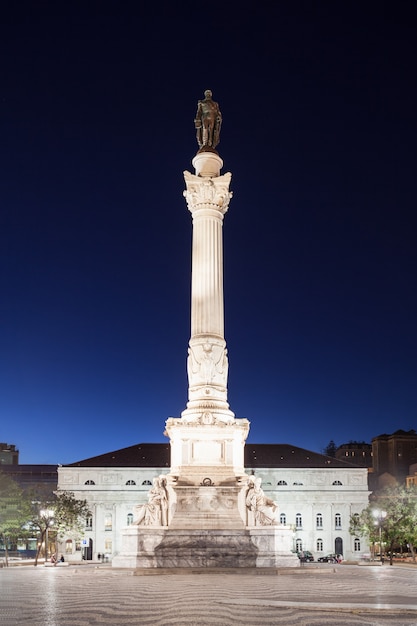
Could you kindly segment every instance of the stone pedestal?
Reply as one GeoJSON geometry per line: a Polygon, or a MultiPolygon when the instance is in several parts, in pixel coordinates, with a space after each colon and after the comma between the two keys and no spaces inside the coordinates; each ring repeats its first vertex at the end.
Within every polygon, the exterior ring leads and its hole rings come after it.
{"type": "Polygon", "coordinates": [[[207,485],[198,487],[186,486],[179,486],[173,487],[176,499],[175,511],[169,525],[170,529],[215,530],[221,530],[240,529],[244,528],[244,523],[239,512],[239,494],[242,488],[233,486],[219,487],[207,485]]]}
{"type": "Polygon", "coordinates": [[[197,530],[165,528],[149,528],[137,526],[131,526],[123,530],[122,552],[113,558],[113,567],[137,569],[161,568],[194,568],[198,569],[217,568],[248,568],[271,569],[285,567],[299,567],[299,558],[289,550],[292,532],[288,526],[274,527],[213,530],[203,529],[197,530]]]}
{"type": "Polygon", "coordinates": [[[200,415],[196,420],[189,422],[182,418],[171,418],[167,420],[165,434],[170,438],[171,448],[171,468],[170,475],[175,478],[178,485],[200,486],[204,481],[215,486],[225,485],[234,486],[241,476],[245,476],[244,463],[244,446],[249,430],[249,421],[245,419],[234,419],[230,422],[226,423],[221,420],[217,413],[212,413],[208,411],[200,415]]]}
{"type": "Polygon", "coordinates": [[[258,527],[254,527],[249,529],[250,538],[257,551],[256,567],[259,568],[300,567],[300,562],[298,556],[291,551],[293,531],[289,526],[279,525],[278,526],[258,527]]]}

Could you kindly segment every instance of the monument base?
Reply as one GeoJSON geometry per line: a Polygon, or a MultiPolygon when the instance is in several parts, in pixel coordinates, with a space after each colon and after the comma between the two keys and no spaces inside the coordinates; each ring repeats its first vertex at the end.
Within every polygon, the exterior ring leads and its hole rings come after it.
{"type": "Polygon", "coordinates": [[[156,527],[130,526],[122,530],[122,552],[114,557],[112,563],[113,567],[135,569],[158,568],[197,568],[201,569],[216,568],[264,568],[299,567],[300,563],[298,558],[289,548],[291,544],[292,532],[288,526],[248,527],[243,529],[203,530],[175,529],[156,527]]]}

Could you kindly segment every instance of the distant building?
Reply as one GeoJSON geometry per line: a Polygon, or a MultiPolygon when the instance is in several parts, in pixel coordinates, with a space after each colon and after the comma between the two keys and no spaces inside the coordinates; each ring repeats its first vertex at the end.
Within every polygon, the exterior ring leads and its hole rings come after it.
{"type": "Polygon", "coordinates": [[[362,467],[372,468],[373,464],[372,445],[368,443],[364,442],[350,441],[349,443],[345,443],[337,447],[335,454],[335,458],[347,461],[355,465],[362,467]]]}
{"type": "Polygon", "coordinates": [[[395,482],[402,484],[406,482],[406,478],[409,474],[411,465],[417,463],[417,434],[415,430],[406,431],[398,430],[391,435],[385,434],[380,435],[372,439],[372,445],[373,467],[374,473],[378,478],[378,487],[382,487],[386,484],[391,484],[395,482]]]}
{"type": "Polygon", "coordinates": [[[21,488],[25,489],[31,487],[42,485],[48,485],[48,489],[52,492],[56,490],[58,480],[57,465],[27,464],[19,464],[19,452],[13,444],[0,443],[0,471],[7,475],[17,483],[21,488]]]}
{"type": "Polygon", "coordinates": [[[0,466],[7,465],[17,465],[19,461],[19,452],[13,444],[0,443],[0,466]]]}
{"type": "Polygon", "coordinates": [[[23,464],[21,465],[7,465],[1,466],[0,471],[12,478],[21,488],[25,489],[31,487],[47,485],[51,493],[56,490],[58,480],[57,465],[52,465],[23,464]]]}
{"type": "Polygon", "coordinates": [[[406,431],[398,430],[391,434],[383,434],[373,438],[371,443],[353,441],[340,445],[336,450],[335,457],[341,460],[345,460],[360,467],[367,467],[369,474],[368,478],[369,490],[374,491],[390,485],[409,483],[413,481],[411,468],[412,464],[417,464],[417,434],[415,430],[406,431]]]}

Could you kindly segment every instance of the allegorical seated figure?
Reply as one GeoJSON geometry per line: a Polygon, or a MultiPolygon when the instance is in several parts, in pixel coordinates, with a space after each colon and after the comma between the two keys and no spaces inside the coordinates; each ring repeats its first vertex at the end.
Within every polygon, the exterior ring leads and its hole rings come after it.
{"type": "Polygon", "coordinates": [[[218,103],[212,100],[212,92],[209,90],[204,91],[205,99],[198,101],[198,106],[195,120],[195,124],[197,140],[200,150],[201,151],[205,150],[214,151],[219,142],[221,124],[222,122],[222,118],[218,103]]]}
{"type": "Polygon", "coordinates": [[[260,477],[251,476],[248,481],[248,490],[246,496],[246,506],[248,510],[248,524],[259,526],[273,525],[277,524],[276,514],[277,516],[278,505],[272,500],[266,496],[261,486],[262,481],[260,477]]]}
{"type": "Polygon", "coordinates": [[[136,525],[155,526],[167,526],[168,522],[168,497],[166,487],[166,479],[163,475],[153,480],[153,486],[148,493],[148,503],[136,506],[137,514],[136,525]]]}

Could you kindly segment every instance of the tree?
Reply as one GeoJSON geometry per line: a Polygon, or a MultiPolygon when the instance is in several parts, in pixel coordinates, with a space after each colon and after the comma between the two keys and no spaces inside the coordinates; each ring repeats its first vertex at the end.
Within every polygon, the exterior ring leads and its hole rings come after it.
{"type": "Polygon", "coordinates": [[[63,535],[67,532],[74,532],[81,535],[85,527],[85,518],[91,514],[86,500],[76,500],[73,492],[61,491],[56,491],[56,499],[54,503],[54,510],[56,529],[59,534],[63,535]]]}
{"type": "Polygon", "coordinates": [[[408,543],[415,561],[415,554],[414,549],[416,537],[417,515],[417,488],[414,486],[407,487],[403,486],[391,486],[384,489],[377,493],[373,501],[375,509],[386,512],[386,515],[382,524],[382,536],[388,547],[390,552],[390,563],[392,566],[393,549],[399,544],[408,543]]]}
{"type": "Polygon", "coordinates": [[[417,540],[417,488],[413,486],[408,487],[395,485],[388,487],[374,493],[371,497],[371,501],[368,507],[362,511],[360,515],[355,515],[351,517],[349,530],[352,535],[367,536],[373,546],[380,541],[380,552],[382,556],[382,545],[385,545],[389,552],[390,560],[392,566],[394,548],[405,543],[409,545],[413,557],[415,561],[415,548],[417,540]]]}
{"type": "Polygon", "coordinates": [[[30,498],[31,504],[31,514],[29,522],[29,526],[39,534],[40,539],[38,544],[38,548],[35,560],[35,566],[37,564],[42,544],[45,546],[45,562],[47,558],[47,546],[48,540],[57,538],[67,532],[81,533],[83,522],[90,513],[86,500],[77,500],[71,492],[61,491],[56,491],[52,495],[48,492],[36,491],[31,490],[26,496],[30,498]]]}
{"type": "Polygon", "coordinates": [[[23,538],[27,533],[26,523],[28,522],[29,509],[27,502],[23,496],[22,490],[16,482],[6,474],[0,471],[0,537],[4,546],[6,567],[8,566],[9,552],[9,546],[16,546],[18,540],[23,538]]]}
{"type": "Polygon", "coordinates": [[[378,529],[375,523],[375,518],[373,515],[372,510],[369,506],[359,514],[354,514],[350,519],[349,531],[351,535],[358,537],[365,537],[372,547],[372,559],[375,555],[375,544],[378,539],[378,529]]]}
{"type": "Polygon", "coordinates": [[[334,440],[330,440],[326,447],[323,450],[323,454],[324,454],[333,458],[335,457],[337,448],[336,444],[335,444],[334,440]]]}

